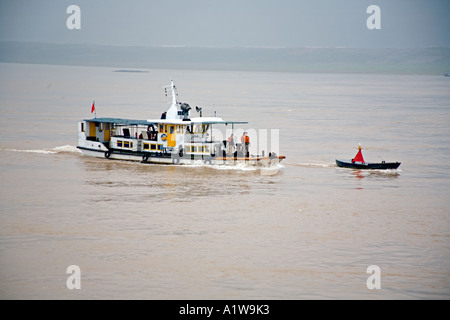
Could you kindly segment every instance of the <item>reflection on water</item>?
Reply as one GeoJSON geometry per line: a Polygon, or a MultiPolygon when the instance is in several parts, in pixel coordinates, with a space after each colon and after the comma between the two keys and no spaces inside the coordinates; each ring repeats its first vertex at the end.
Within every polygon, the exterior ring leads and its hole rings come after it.
{"type": "Polygon", "coordinates": [[[398,179],[402,175],[402,171],[398,169],[394,170],[367,170],[359,169],[341,168],[336,166],[335,169],[338,175],[345,179],[354,178],[361,180],[365,179],[373,181],[384,180],[386,181],[398,179]]]}
{"type": "Polygon", "coordinates": [[[248,194],[251,187],[248,181],[256,178],[259,174],[259,170],[240,170],[232,167],[217,169],[212,166],[200,165],[192,167],[187,165],[173,165],[143,164],[135,162],[115,161],[82,157],[82,162],[89,174],[86,184],[97,188],[96,193],[102,193],[101,201],[111,201],[108,196],[114,196],[119,193],[130,194],[136,201],[148,200],[153,202],[177,201],[190,201],[194,199],[230,195],[235,193],[248,194]]]}
{"type": "Polygon", "coordinates": [[[352,175],[359,179],[367,178],[372,179],[394,179],[399,177],[401,173],[400,171],[396,170],[360,170],[350,169],[352,175]]]}

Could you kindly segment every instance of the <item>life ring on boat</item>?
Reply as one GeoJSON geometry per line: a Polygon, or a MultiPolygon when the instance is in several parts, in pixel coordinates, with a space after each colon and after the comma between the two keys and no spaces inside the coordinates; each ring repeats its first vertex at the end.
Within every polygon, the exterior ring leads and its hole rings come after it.
{"type": "Polygon", "coordinates": [[[109,159],[111,154],[111,152],[110,151],[106,151],[104,155],[106,159],[109,159]]]}
{"type": "Polygon", "coordinates": [[[145,155],[143,155],[142,161],[144,162],[148,162],[147,161],[149,157],[146,153],[145,155]]]}
{"type": "Polygon", "coordinates": [[[174,165],[178,165],[180,162],[180,158],[178,157],[174,157],[172,158],[172,162],[174,165]]]}
{"type": "Polygon", "coordinates": [[[167,133],[166,135],[165,133],[161,135],[161,139],[164,141],[168,140],[167,139],[167,133]]]}
{"type": "Polygon", "coordinates": [[[211,160],[212,159],[208,158],[204,160],[204,164],[209,165],[211,165],[211,160]]]}

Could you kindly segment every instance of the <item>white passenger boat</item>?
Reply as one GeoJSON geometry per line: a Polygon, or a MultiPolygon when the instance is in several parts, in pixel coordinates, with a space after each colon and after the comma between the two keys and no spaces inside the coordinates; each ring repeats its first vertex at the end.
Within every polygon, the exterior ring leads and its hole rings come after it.
{"type": "Polygon", "coordinates": [[[190,106],[186,103],[181,103],[177,101],[176,87],[172,81],[169,87],[172,95],[172,102],[170,107],[159,119],[137,120],[118,118],[95,118],[82,121],[78,123],[78,147],[84,155],[111,159],[137,161],[144,163],[177,164],[185,164],[202,163],[216,165],[244,163],[254,165],[271,166],[286,158],[273,152],[266,152],[262,150],[260,155],[251,155],[245,142],[229,143],[228,139],[214,140],[212,128],[217,125],[230,125],[234,130],[234,125],[247,124],[247,122],[237,121],[226,121],[219,117],[202,117],[202,112],[200,108],[196,107],[201,117],[190,117],[190,106]]]}

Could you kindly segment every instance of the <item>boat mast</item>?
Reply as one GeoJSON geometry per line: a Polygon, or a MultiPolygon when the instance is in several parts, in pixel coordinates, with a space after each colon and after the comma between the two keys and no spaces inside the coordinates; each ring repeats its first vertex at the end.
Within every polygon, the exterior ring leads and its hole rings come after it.
{"type": "Polygon", "coordinates": [[[176,88],[173,81],[171,79],[171,85],[170,85],[172,93],[172,102],[171,106],[168,110],[167,112],[166,119],[172,119],[170,120],[178,119],[178,113],[176,95],[176,88]]]}

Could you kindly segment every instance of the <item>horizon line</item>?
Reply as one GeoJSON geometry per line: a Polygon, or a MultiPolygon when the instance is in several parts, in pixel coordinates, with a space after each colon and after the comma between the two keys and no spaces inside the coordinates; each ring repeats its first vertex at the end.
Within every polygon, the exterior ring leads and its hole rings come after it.
{"type": "Polygon", "coordinates": [[[399,50],[416,49],[448,48],[450,48],[450,46],[443,46],[435,45],[437,46],[414,47],[366,47],[344,46],[244,46],[240,45],[232,46],[222,46],[200,45],[165,44],[159,45],[142,45],[120,44],[113,44],[91,43],[86,42],[74,43],[69,43],[46,41],[47,42],[32,41],[2,40],[0,40],[0,43],[34,44],[69,45],[101,46],[104,47],[117,47],[140,48],[175,48],[173,49],[181,48],[214,49],[265,49],[269,50],[292,49],[364,49],[368,50],[391,49],[399,50]]]}

